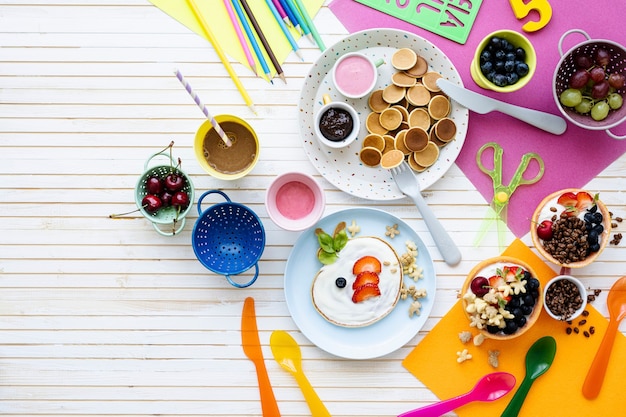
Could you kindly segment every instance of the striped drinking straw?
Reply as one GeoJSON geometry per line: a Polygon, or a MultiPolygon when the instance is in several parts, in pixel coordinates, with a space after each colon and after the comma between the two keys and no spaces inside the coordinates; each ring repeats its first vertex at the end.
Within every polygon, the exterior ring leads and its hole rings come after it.
{"type": "Polygon", "coordinates": [[[183,76],[177,68],[174,72],[177,78],[198,106],[202,111],[213,127],[228,147],[232,146],[232,143],[222,128],[217,121],[208,111],[208,110],[183,76]]]}

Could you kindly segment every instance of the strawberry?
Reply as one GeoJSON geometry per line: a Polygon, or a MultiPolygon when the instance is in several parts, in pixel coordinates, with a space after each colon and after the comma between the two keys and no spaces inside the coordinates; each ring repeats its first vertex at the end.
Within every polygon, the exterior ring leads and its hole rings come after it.
{"type": "Polygon", "coordinates": [[[372,256],[364,256],[355,262],[353,269],[353,274],[358,275],[362,272],[368,271],[378,274],[382,271],[381,263],[378,259],[372,256]]]}
{"type": "Polygon", "coordinates": [[[565,213],[568,217],[572,217],[577,216],[580,212],[589,208],[594,204],[594,198],[588,192],[582,191],[577,193],[569,192],[564,193],[558,198],[557,203],[565,207],[565,213]]]}
{"type": "Polygon", "coordinates": [[[572,192],[567,192],[563,194],[558,198],[557,203],[565,207],[575,207],[578,201],[577,200],[576,194],[572,192]]]}
{"type": "Polygon", "coordinates": [[[371,284],[379,284],[379,277],[377,273],[369,271],[363,271],[357,275],[352,287],[355,290],[364,285],[371,284]]]}
{"type": "Polygon", "coordinates": [[[381,294],[380,290],[377,284],[368,283],[361,286],[355,291],[352,297],[352,302],[357,303],[362,302],[370,298],[380,296],[381,294]]]}
{"type": "Polygon", "coordinates": [[[523,276],[524,272],[523,268],[522,268],[518,266],[504,266],[502,272],[502,276],[503,276],[506,283],[508,283],[520,280],[523,276]]]}
{"type": "Polygon", "coordinates": [[[506,283],[503,277],[499,275],[493,275],[488,279],[490,287],[496,289],[501,286],[506,285],[506,283]]]}
{"type": "Polygon", "coordinates": [[[576,196],[577,201],[576,208],[580,211],[586,210],[594,204],[594,199],[589,193],[582,191],[583,192],[578,192],[576,196]]]}

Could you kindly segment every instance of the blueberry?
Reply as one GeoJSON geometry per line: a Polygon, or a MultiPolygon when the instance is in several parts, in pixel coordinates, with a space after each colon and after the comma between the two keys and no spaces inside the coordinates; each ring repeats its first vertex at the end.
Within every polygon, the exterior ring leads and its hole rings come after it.
{"type": "Polygon", "coordinates": [[[480,56],[480,63],[483,64],[492,60],[492,56],[491,52],[487,50],[483,50],[480,56]]]}
{"type": "Polygon", "coordinates": [[[595,213],[597,210],[597,205],[594,205],[590,207],[587,211],[591,213],[595,213]]]}
{"type": "Polygon", "coordinates": [[[497,74],[495,70],[492,71],[486,75],[487,79],[492,82],[493,82],[497,74]]]}
{"type": "Polygon", "coordinates": [[[487,325],[487,331],[491,334],[495,334],[499,332],[500,331],[499,327],[491,325],[487,325]]]}
{"type": "Polygon", "coordinates": [[[534,297],[530,294],[526,294],[523,298],[523,300],[524,306],[533,307],[535,303],[535,297],[534,297]]]}
{"type": "Polygon", "coordinates": [[[482,64],[481,63],[480,69],[481,67],[481,72],[486,75],[495,69],[492,62],[489,61],[482,64]]]}
{"type": "Polygon", "coordinates": [[[506,55],[506,60],[509,61],[516,61],[516,56],[514,52],[507,52],[506,55]]]}
{"type": "Polygon", "coordinates": [[[515,308],[510,311],[516,318],[521,317],[525,316],[524,315],[522,311],[521,307],[516,307],[518,308],[515,308]]]}
{"type": "Polygon", "coordinates": [[[496,61],[494,65],[494,67],[495,71],[501,74],[505,72],[504,66],[505,68],[505,62],[503,61],[496,61]]]}
{"type": "Polygon", "coordinates": [[[502,39],[498,37],[492,37],[490,40],[489,45],[493,48],[500,49],[501,47],[501,45],[502,39]]]}
{"type": "Polygon", "coordinates": [[[500,48],[504,50],[507,50],[509,48],[510,42],[505,39],[501,39],[500,44],[500,48]]]}
{"type": "Polygon", "coordinates": [[[501,50],[497,50],[495,54],[495,59],[498,61],[504,61],[506,57],[506,52],[500,49],[501,50]]]}
{"type": "Polygon", "coordinates": [[[593,223],[594,221],[594,213],[588,212],[587,211],[584,215],[584,221],[588,222],[589,223],[593,223]]]}
{"type": "Polygon", "coordinates": [[[520,297],[517,297],[515,296],[511,298],[506,305],[507,310],[510,311],[513,309],[518,308],[521,306],[521,301],[520,297]]]}
{"type": "Polygon", "coordinates": [[[506,60],[504,64],[504,69],[506,73],[510,73],[514,72],[515,68],[515,61],[511,60],[506,60]]]}
{"type": "Polygon", "coordinates": [[[589,233],[588,237],[587,238],[587,242],[590,244],[588,245],[593,245],[597,244],[599,240],[599,236],[595,229],[592,229],[589,233]]]}
{"type": "Polygon", "coordinates": [[[506,325],[504,329],[503,328],[503,333],[507,334],[508,335],[515,333],[518,329],[518,326],[516,322],[512,320],[508,320],[507,322],[506,320],[506,325]]]}
{"type": "Polygon", "coordinates": [[[527,64],[523,62],[520,62],[516,64],[515,72],[521,77],[523,77],[527,75],[529,71],[529,68],[527,64]]]}
{"type": "Polygon", "coordinates": [[[512,85],[518,82],[519,80],[519,76],[514,72],[512,72],[507,74],[507,83],[510,85],[512,85]]]}
{"type": "Polygon", "coordinates": [[[526,324],[527,320],[525,316],[515,317],[515,321],[518,326],[518,327],[522,327],[526,324]]]}
{"type": "Polygon", "coordinates": [[[593,212],[594,223],[602,223],[603,219],[603,217],[601,213],[599,212],[595,212],[594,214],[593,212]]]}
{"type": "Polygon", "coordinates": [[[531,314],[533,310],[533,307],[525,304],[521,306],[522,312],[523,312],[525,316],[527,316],[531,314]]]}
{"type": "Polygon", "coordinates": [[[591,253],[598,252],[600,250],[600,246],[599,243],[595,243],[597,244],[591,245],[589,247],[589,252],[591,253]]]}
{"type": "Polygon", "coordinates": [[[601,235],[602,234],[604,230],[604,226],[601,224],[596,224],[592,229],[592,231],[594,231],[599,235],[601,235]]]}
{"type": "Polygon", "coordinates": [[[516,58],[521,61],[525,61],[526,55],[524,48],[518,47],[515,51],[516,58]]]}
{"type": "Polygon", "coordinates": [[[507,80],[506,75],[502,74],[496,74],[493,81],[497,86],[503,87],[507,85],[507,80]]]}
{"type": "Polygon", "coordinates": [[[338,277],[335,282],[337,287],[339,288],[343,288],[345,287],[347,283],[346,279],[342,277],[338,277]]]}
{"type": "Polygon", "coordinates": [[[527,288],[532,291],[533,290],[538,290],[540,285],[540,283],[538,279],[534,278],[529,278],[531,279],[527,279],[527,288]]]}

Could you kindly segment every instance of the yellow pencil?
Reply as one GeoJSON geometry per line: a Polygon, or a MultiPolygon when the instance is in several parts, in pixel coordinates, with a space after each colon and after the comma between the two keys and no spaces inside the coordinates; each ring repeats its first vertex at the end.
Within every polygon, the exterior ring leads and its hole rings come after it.
{"type": "Polygon", "coordinates": [[[217,40],[211,31],[206,21],[203,17],[194,0],[186,0],[195,17],[198,21],[202,29],[217,53],[219,57],[246,103],[252,111],[256,114],[256,110],[251,98],[238,77],[224,53],[217,40]]]}

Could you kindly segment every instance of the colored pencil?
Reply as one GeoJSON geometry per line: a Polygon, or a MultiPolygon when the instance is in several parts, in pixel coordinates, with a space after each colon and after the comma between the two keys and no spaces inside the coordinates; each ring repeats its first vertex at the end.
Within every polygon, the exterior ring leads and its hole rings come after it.
{"type": "Polygon", "coordinates": [[[278,0],[287,15],[293,26],[298,32],[298,33],[303,34],[302,28],[301,28],[297,19],[293,11],[289,5],[288,6],[287,0],[278,0]]]}
{"type": "Polygon", "coordinates": [[[272,84],[270,69],[251,28],[238,0],[232,0],[232,4],[235,10],[251,44],[253,48],[263,70],[266,77],[272,84]]]}
{"type": "Polygon", "coordinates": [[[270,46],[262,30],[251,9],[248,4],[247,0],[240,0],[241,4],[247,15],[258,36],[275,68],[279,77],[286,83],[286,80],[283,71],[270,46]]]}
{"type": "Polygon", "coordinates": [[[231,4],[229,0],[223,0],[225,7],[227,11],[232,24],[246,57],[248,63],[253,72],[256,74],[256,63],[252,55],[244,34],[242,32],[241,28],[231,4]]]}
{"type": "Polygon", "coordinates": [[[300,12],[306,23],[316,43],[322,52],[326,49],[326,48],[312,20],[302,2],[302,0],[295,0],[296,5],[300,11],[300,12]]]}
{"type": "Polygon", "coordinates": [[[194,0],[187,0],[187,3],[201,27],[203,31],[215,50],[227,71],[230,77],[233,81],[244,100],[251,110],[256,114],[256,110],[252,100],[232,66],[228,60],[225,54],[214,35],[209,28],[209,26],[200,12],[194,0]]]}
{"type": "Polygon", "coordinates": [[[288,26],[292,26],[292,24],[284,9],[281,4],[279,0],[272,0],[272,2],[276,8],[281,18],[288,26]]]}
{"type": "Polygon", "coordinates": [[[217,121],[208,111],[208,110],[183,76],[178,69],[175,69],[174,72],[177,78],[184,87],[188,93],[192,98],[210,122],[213,127],[228,147],[232,146],[232,143],[217,121]]]}
{"type": "Polygon", "coordinates": [[[293,51],[295,52],[302,61],[304,61],[303,57],[297,44],[283,20],[281,18],[278,11],[272,1],[273,0],[266,0],[267,4],[284,34],[291,46],[293,51]]]}
{"type": "Polygon", "coordinates": [[[308,26],[293,0],[285,0],[285,2],[291,10],[293,15],[301,29],[303,34],[313,43],[315,43],[308,26]]]}

